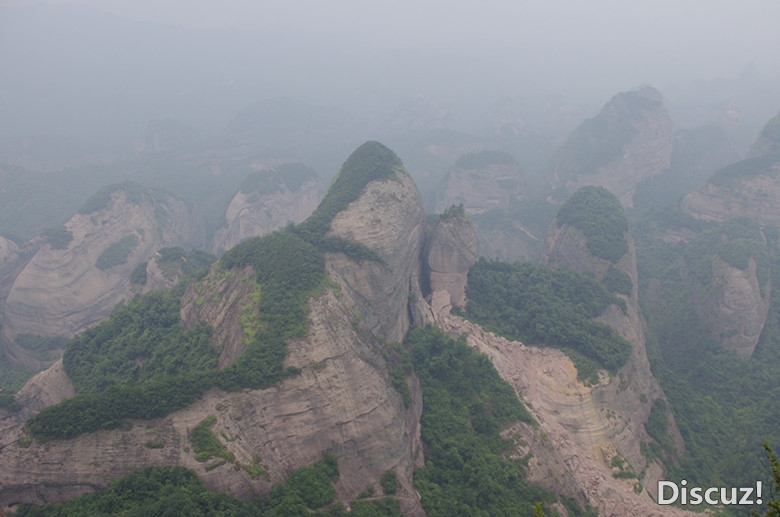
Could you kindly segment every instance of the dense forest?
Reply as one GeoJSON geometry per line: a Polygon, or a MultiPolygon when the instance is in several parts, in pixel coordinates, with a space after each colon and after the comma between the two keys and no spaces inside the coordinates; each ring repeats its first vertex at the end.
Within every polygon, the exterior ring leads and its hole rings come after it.
{"type": "Polygon", "coordinates": [[[747,269],[750,262],[755,264],[758,282],[764,296],[768,296],[767,285],[780,286],[780,263],[777,259],[777,231],[770,228],[760,229],[754,221],[744,218],[731,219],[723,223],[703,223],[673,208],[668,208],[636,222],[631,229],[636,239],[641,292],[648,293],[650,283],[660,282],[661,290],[650,291],[661,294],[642,296],[642,308],[648,323],[648,350],[655,374],[662,384],[685,442],[685,455],[671,457],[667,464],[673,480],[687,479],[699,486],[745,486],[765,477],[766,469],[760,460],[763,440],[780,444],[780,387],[777,383],[777,369],[780,364],[780,302],[777,289],[771,289],[769,314],[752,357],[740,359],[734,351],[727,350],[711,329],[712,324],[695,311],[695,294],[713,287],[713,261],[722,261],[736,268],[747,269]],[[665,242],[653,236],[670,229],[679,230],[683,228],[697,231],[696,237],[688,242],[665,242]]]}
{"type": "MultiPolygon", "coordinates": [[[[561,348],[571,357],[577,367],[579,379],[589,383],[598,383],[598,369],[603,368],[615,372],[626,362],[631,352],[631,346],[612,327],[592,320],[613,303],[625,307],[625,302],[613,295],[607,287],[590,276],[565,269],[557,269],[529,263],[508,264],[481,258],[469,272],[467,293],[468,303],[464,316],[485,328],[512,339],[527,343],[561,348]]],[[[607,284],[616,283],[610,279],[607,284]]]]}

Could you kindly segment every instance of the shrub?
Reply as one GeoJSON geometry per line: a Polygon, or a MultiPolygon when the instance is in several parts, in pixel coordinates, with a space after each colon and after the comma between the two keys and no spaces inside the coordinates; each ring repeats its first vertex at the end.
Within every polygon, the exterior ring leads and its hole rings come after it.
{"type": "Polygon", "coordinates": [[[130,234],[123,237],[118,241],[112,244],[103,251],[97,259],[95,266],[102,270],[127,263],[130,255],[135,248],[139,244],[138,237],[134,234],[130,234]]]}
{"type": "Polygon", "coordinates": [[[559,210],[557,220],[559,225],[568,224],[581,230],[587,240],[586,247],[593,256],[611,261],[616,262],[628,252],[628,241],[627,237],[628,225],[624,211],[618,199],[606,189],[602,187],[586,186],[574,193],[559,210]]]}
{"type": "Polygon", "coordinates": [[[391,495],[395,493],[397,489],[398,481],[396,472],[392,469],[388,469],[381,477],[380,482],[383,492],[387,495],[391,495]]]}
{"type": "Polygon", "coordinates": [[[73,234],[63,225],[45,231],[44,235],[48,244],[54,249],[65,249],[73,239],[73,234]]]}

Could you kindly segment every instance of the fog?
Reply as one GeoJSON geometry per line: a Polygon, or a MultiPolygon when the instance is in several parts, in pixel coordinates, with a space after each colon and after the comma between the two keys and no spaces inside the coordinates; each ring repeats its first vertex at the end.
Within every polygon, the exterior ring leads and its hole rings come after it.
{"type": "MultiPolygon", "coordinates": [[[[744,154],[768,119],[779,110],[780,35],[772,23],[780,17],[780,3],[755,0],[738,6],[723,2],[591,2],[561,1],[537,5],[496,0],[485,3],[439,2],[377,4],[353,1],[321,2],[209,2],[51,1],[42,3],[6,0],[0,4],[0,161],[28,169],[53,170],[135,156],[139,137],[153,121],[172,121],[196,135],[201,148],[222,149],[251,141],[253,158],[264,163],[299,160],[313,167],[326,182],[353,148],[369,139],[378,139],[396,150],[408,165],[423,193],[429,194],[460,153],[495,147],[513,153],[530,180],[539,184],[551,155],[572,129],[597,112],[615,94],[650,84],[659,90],[677,128],[695,128],[712,122],[722,127],[739,153],[744,154]],[[444,140],[461,143],[444,152],[428,152],[444,140]]],[[[163,179],[148,172],[132,177],[183,193],[177,179],[163,179]]],[[[95,173],[95,189],[128,173],[95,173]]]]}
{"type": "Polygon", "coordinates": [[[372,4],[361,2],[222,2],[129,2],[5,2],[0,20],[0,65],[2,69],[2,136],[6,138],[28,132],[51,132],[94,137],[132,133],[149,118],[173,117],[206,129],[218,128],[237,110],[259,100],[282,95],[311,103],[348,108],[356,118],[375,122],[405,99],[420,97],[459,108],[465,118],[501,98],[521,96],[531,99],[556,93],[594,111],[615,93],[649,83],[665,92],[697,82],[737,77],[750,62],[762,78],[773,80],[780,67],[780,35],[772,24],[780,15],[780,3],[762,0],[736,4],[722,2],[581,2],[519,3],[494,0],[485,4],[441,2],[372,4]]]}

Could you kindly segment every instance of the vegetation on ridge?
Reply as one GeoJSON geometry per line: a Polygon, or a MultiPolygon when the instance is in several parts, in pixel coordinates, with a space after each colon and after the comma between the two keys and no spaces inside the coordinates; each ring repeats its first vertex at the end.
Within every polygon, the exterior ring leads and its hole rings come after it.
{"type": "Polygon", "coordinates": [[[213,386],[228,390],[269,387],[287,375],[283,367],[287,339],[304,336],[307,331],[307,301],[310,293],[325,277],[324,258],[318,250],[291,232],[277,232],[261,238],[248,239],[225,254],[220,262],[223,268],[254,266],[262,294],[258,302],[259,327],[247,344],[246,352],[224,370],[216,370],[216,351],[210,341],[208,327],[200,324],[185,332],[180,325],[179,303],[186,281],[172,291],[151,293],[138,297],[114,313],[108,320],[76,336],[69,344],[64,357],[65,371],[73,379],[78,396],[46,408],[27,422],[29,431],[39,439],[68,438],[89,431],[120,426],[125,418],[155,418],[187,406],[199,398],[205,390],[213,386]]]}
{"type": "Polygon", "coordinates": [[[325,235],[330,231],[333,218],[340,212],[346,209],[350,203],[358,199],[365,187],[374,180],[397,178],[398,173],[406,173],[399,157],[391,150],[378,142],[370,141],[362,145],[350,155],[335,178],[324,198],[312,214],[293,230],[308,242],[327,252],[341,252],[356,260],[370,260],[382,262],[381,257],[363,244],[336,237],[325,235]]]}
{"type": "MultiPolygon", "coordinates": [[[[670,480],[687,479],[691,486],[748,486],[765,477],[765,471],[756,454],[764,440],[780,441],[780,396],[777,373],[780,362],[780,293],[773,287],[780,284],[780,260],[772,252],[777,247],[777,232],[759,228],[756,222],[747,218],[736,218],[719,224],[697,221],[677,209],[653,212],[631,228],[636,241],[642,309],[647,322],[647,348],[653,371],[663,388],[685,445],[685,454],[677,461],[673,446],[665,437],[665,412],[654,406],[647,429],[655,441],[646,452],[666,460],[670,480]],[[698,313],[696,300],[719,289],[713,274],[713,264],[717,258],[734,267],[746,268],[751,258],[757,263],[756,274],[762,297],[770,296],[769,313],[752,357],[743,359],[722,345],[725,335],[717,335],[705,315],[698,313]],[[679,242],[667,242],[659,238],[670,230],[688,230],[693,237],[679,242]],[[764,289],[771,277],[771,294],[764,289]]],[[[746,510],[735,506],[723,510],[724,515],[746,515],[746,510]]]]}
{"type": "Polygon", "coordinates": [[[586,246],[591,255],[616,263],[628,252],[628,223],[621,204],[617,198],[604,187],[587,186],[579,189],[561,206],[557,218],[558,225],[568,224],[582,231],[587,241],[586,246]]]}
{"type": "MultiPolygon", "coordinates": [[[[421,420],[421,435],[425,449],[425,466],[414,471],[414,482],[421,495],[423,507],[429,517],[448,517],[456,515],[480,515],[500,517],[511,515],[532,515],[534,504],[540,501],[556,502],[556,496],[529,483],[523,476],[527,459],[509,460],[515,442],[501,437],[500,430],[515,422],[537,425],[521,401],[512,386],[502,379],[487,357],[468,346],[464,337],[454,340],[435,327],[410,329],[405,345],[407,351],[405,361],[412,365],[422,387],[423,405],[421,420]]],[[[576,501],[564,498],[562,502],[572,516],[593,516],[596,512],[588,507],[583,510],[576,501]]]]}
{"type": "MultiPolygon", "coordinates": [[[[359,196],[366,184],[375,179],[390,178],[404,169],[394,153],[377,142],[367,142],[352,154],[317,211],[299,227],[244,241],[224,254],[218,266],[223,269],[253,266],[261,295],[257,303],[258,327],[248,338],[246,350],[233,364],[222,370],[216,370],[216,353],[210,343],[208,327],[201,325],[185,332],[179,323],[178,302],[185,284],[168,293],[152,293],[136,299],[115,313],[106,321],[74,338],[65,353],[65,369],[76,385],[78,396],[45,409],[28,421],[27,427],[38,439],[67,438],[89,431],[120,426],[125,418],[156,418],[191,404],[207,389],[213,386],[228,390],[268,388],[295,370],[286,372],[283,367],[287,339],[305,336],[308,331],[307,304],[310,294],[325,278],[324,251],[343,251],[353,258],[381,260],[376,253],[357,243],[325,236],[333,217],[359,196]]],[[[164,251],[161,256],[176,260],[180,254],[174,249],[164,251]]],[[[107,189],[108,200],[113,190],[107,189]]]]}
{"type": "Polygon", "coordinates": [[[620,301],[591,276],[564,269],[555,269],[529,263],[510,264],[481,258],[469,271],[467,293],[468,303],[465,316],[486,329],[515,340],[577,351],[574,357],[581,380],[597,381],[596,371],[582,360],[581,355],[614,373],[625,364],[631,353],[631,345],[610,326],[591,320],[602,314],[609,305],[620,301]]]}

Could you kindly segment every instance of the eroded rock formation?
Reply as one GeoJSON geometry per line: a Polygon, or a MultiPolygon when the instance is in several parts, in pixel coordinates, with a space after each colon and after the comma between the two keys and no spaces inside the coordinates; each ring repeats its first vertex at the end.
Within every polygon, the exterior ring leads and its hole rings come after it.
{"type": "Polygon", "coordinates": [[[570,193],[585,185],[603,186],[615,195],[624,206],[633,206],[633,198],[637,184],[668,169],[671,163],[673,146],[673,134],[672,121],[663,105],[661,94],[652,87],[645,87],[637,91],[620,93],[613,97],[596,117],[586,120],[571,134],[553,160],[549,180],[552,188],[565,187],[570,193]]]}
{"type": "Polygon", "coordinates": [[[759,285],[756,262],[752,257],[748,261],[748,267],[744,270],[730,265],[719,258],[714,258],[712,264],[713,276],[709,287],[698,286],[694,291],[694,302],[698,316],[711,324],[713,336],[728,349],[736,352],[740,357],[747,358],[753,354],[766,321],[769,309],[769,291],[771,287],[769,279],[763,287],[759,285]]]}
{"type": "MultiPolygon", "coordinates": [[[[545,244],[543,262],[552,265],[563,265],[576,271],[592,273],[600,280],[611,266],[630,277],[632,284],[630,295],[613,293],[626,302],[626,311],[613,304],[597,320],[611,326],[632,345],[632,352],[628,362],[614,375],[603,375],[601,383],[593,388],[576,387],[569,381],[571,388],[563,391],[567,396],[543,402],[549,414],[545,419],[552,419],[565,429],[578,429],[563,438],[572,442],[593,461],[605,465],[617,453],[629,461],[635,472],[646,472],[642,484],[654,495],[658,479],[662,479],[663,470],[659,463],[649,461],[641,452],[641,444],[651,440],[644,428],[656,399],[665,398],[660,386],[652,374],[646,352],[645,324],[640,313],[638,301],[638,277],[634,245],[628,234],[628,252],[614,264],[607,260],[594,257],[586,248],[587,240],[581,231],[566,224],[554,225],[545,244]],[[555,407],[564,408],[568,405],[577,408],[569,414],[565,411],[555,411],[555,407]]],[[[683,453],[683,442],[671,413],[666,412],[670,424],[667,431],[675,443],[679,453],[683,453]]],[[[534,386],[530,390],[539,389],[539,397],[562,395],[561,390],[553,387],[541,388],[534,386]]],[[[607,498],[604,493],[594,500],[604,499],[605,511],[613,502],[606,504],[607,498]]],[[[571,378],[576,380],[576,370],[571,378]]]]}
{"type": "Polygon", "coordinates": [[[682,206],[685,211],[701,220],[721,222],[733,217],[744,216],[754,219],[762,226],[780,226],[780,113],[767,123],[756,142],[752,146],[747,158],[734,164],[719,170],[702,186],[689,194],[683,199],[682,206]]]}
{"type": "Polygon", "coordinates": [[[525,180],[518,164],[512,156],[502,152],[484,151],[480,153],[468,154],[458,159],[436,195],[436,211],[440,213],[453,205],[463,205],[469,214],[480,214],[495,208],[507,209],[512,202],[524,200],[526,193],[525,180]]]}
{"type": "Polygon", "coordinates": [[[404,171],[398,171],[397,178],[372,181],[365,188],[359,198],[351,203],[332,220],[330,234],[363,244],[380,255],[384,263],[367,260],[355,261],[343,254],[328,254],[327,269],[332,278],[342,285],[347,302],[359,313],[361,322],[375,335],[386,342],[402,341],[411,322],[408,306],[410,299],[419,293],[419,285],[414,285],[412,278],[419,278],[420,268],[420,258],[425,236],[425,216],[421,197],[411,177],[404,171]]]}
{"type": "Polygon", "coordinates": [[[104,191],[103,204],[74,215],[62,228],[64,239],[55,245],[50,243],[42,245],[15,279],[8,295],[4,309],[5,335],[11,337],[20,332],[42,335],[72,335],[106,317],[118,303],[131,295],[129,277],[134,268],[162,247],[181,245],[189,247],[202,246],[203,231],[194,222],[190,209],[182,200],[166,194],[155,195],[134,184],[117,187],[113,192],[104,191]]]}
{"type": "Polygon", "coordinates": [[[256,172],[255,182],[249,187],[238,191],[229,204],[225,213],[226,226],[217,230],[213,240],[212,249],[217,254],[229,249],[248,237],[261,236],[282,228],[290,222],[299,223],[309,216],[316,207],[322,196],[322,188],[313,170],[298,182],[293,182],[288,177],[286,182],[284,166],[256,172]]]}
{"type": "Polygon", "coordinates": [[[444,292],[449,296],[448,305],[465,306],[465,290],[467,282],[468,270],[476,263],[477,253],[477,242],[475,232],[465,212],[462,207],[453,207],[442,215],[432,230],[427,242],[426,253],[426,260],[429,282],[432,295],[438,298],[438,292],[444,292]]]}

